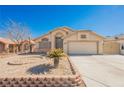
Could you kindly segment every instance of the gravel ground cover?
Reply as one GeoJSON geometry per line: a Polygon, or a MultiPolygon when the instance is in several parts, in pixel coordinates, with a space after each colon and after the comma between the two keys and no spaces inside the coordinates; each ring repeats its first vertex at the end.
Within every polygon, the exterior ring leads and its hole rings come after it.
{"type": "Polygon", "coordinates": [[[4,58],[10,57],[15,55],[17,54],[9,53],[10,54],[4,53],[0,53],[0,59],[3,58],[4,58]]]}
{"type": "Polygon", "coordinates": [[[35,76],[50,75],[72,75],[72,73],[69,62],[68,62],[67,58],[64,57],[60,59],[60,64],[58,68],[56,70],[53,66],[53,59],[51,59],[41,55],[37,55],[33,54],[34,55],[15,55],[10,57],[0,58],[0,77],[26,77],[24,76],[28,77],[35,76]]]}

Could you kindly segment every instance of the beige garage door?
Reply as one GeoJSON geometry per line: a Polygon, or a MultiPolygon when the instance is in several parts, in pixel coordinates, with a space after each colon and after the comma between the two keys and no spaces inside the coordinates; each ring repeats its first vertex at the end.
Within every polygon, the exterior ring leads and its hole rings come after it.
{"type": "Polygon", "coordinates": [[[116,42],[104,42],[103,51],[104,49],[104,54],[119,54],[120,52],[120,44],[116,42]]]}
{"type": "Polygon", "coordinates": [[[97,54],[97,43],[95,42],[69,42],[68,50],[69,54],[97,54]]]}

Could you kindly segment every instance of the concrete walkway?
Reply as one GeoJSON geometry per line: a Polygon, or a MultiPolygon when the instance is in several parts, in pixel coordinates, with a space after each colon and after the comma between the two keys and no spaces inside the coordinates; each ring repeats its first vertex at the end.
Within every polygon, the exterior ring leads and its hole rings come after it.
{"type": "Polygon", "coordinates": [[[123,86],[124,88],[124,56],[118,55],[90,55],[86,56],[70,56],[71,59],[74,64],[75,64],[79,71],[82,75],[82,77],[84,81],[88,87],[119,87],[123,86]]]}

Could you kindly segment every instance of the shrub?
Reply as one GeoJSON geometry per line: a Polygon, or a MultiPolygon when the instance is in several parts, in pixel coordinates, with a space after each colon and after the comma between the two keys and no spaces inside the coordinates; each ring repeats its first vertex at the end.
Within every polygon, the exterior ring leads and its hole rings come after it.
{"type": "Polygon", "coordinates": [[[63,50],[64,49],[53,49],[49,51],[48,55],[48,57],[53,58],[54,58],[54,66],[55,68],[58,67],[59,63],[59,58],[62,57],[66,56],[63,50]]]}

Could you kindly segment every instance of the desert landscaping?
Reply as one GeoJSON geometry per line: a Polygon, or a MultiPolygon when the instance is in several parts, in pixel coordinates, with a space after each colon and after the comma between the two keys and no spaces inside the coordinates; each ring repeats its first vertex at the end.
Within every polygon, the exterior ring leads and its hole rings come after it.
{"type": "Polygon", "coordinates": [[[39,54],[28,55],[28,54],[26,55],[15,55],[11,57],[3,58],[0,60],[0,66],[1,68],[0,73],[0,77],[18,77],[29,76],[34,77],[32,76],[47,75],[72,75],[72,72],[68,61],[67,58],[61,58],[59,67],[56,70],[53,66],[53,64],[52,59],[46,57],[39,54]]]}
{"type": "MultiPolygon", "coordinates": [[[[31,53],[27,54],[17,54],[9,56],[10,55],[5,55],[1,57],[0,62],[0,86],[3,87],[52,87],[50,86],[59,87],[65,87],[69,86],[71,87],[78,86],[85,86],[85,84],[82,79],[80,75],[76,69],[75,68],[73,64],[72,64],[67,56],[59,57],[59,62],[57,66],[55,65],[54,61],[55,61],[53,57],[55,57],[55,55],[50,54],[51,57],[45,56],[47,55],[41,54],[34,54],[34,53],[29,54],[31,53]]],[[[60,54],[59,56],[61,56],[60,54]]]]}

